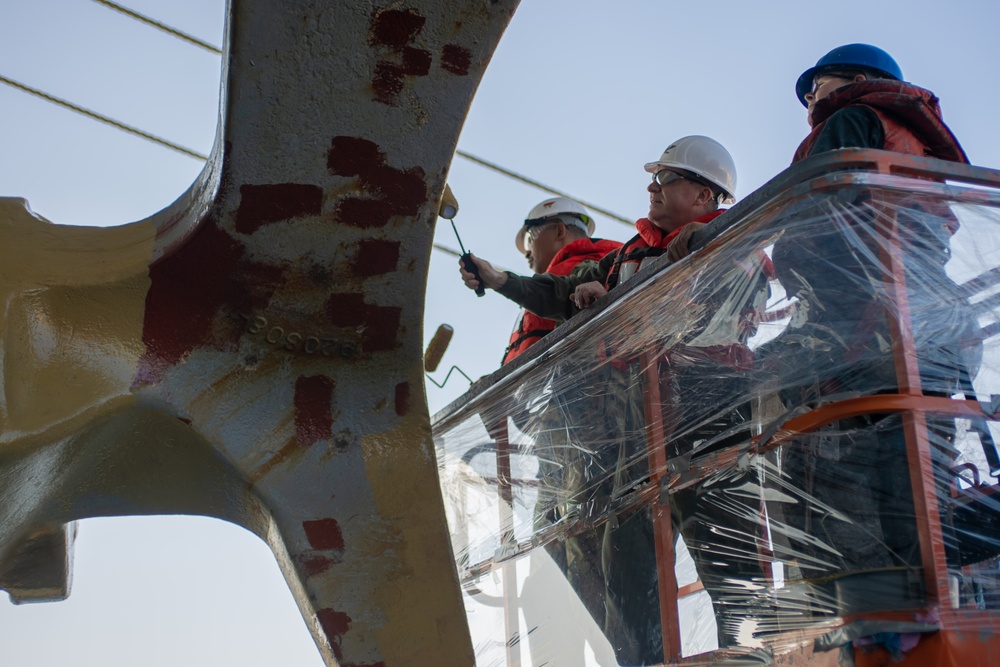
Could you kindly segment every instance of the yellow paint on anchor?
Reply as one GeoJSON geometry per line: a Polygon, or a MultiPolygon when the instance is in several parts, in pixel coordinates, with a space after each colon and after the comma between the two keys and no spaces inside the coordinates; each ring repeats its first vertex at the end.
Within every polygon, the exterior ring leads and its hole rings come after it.
{"type": "Polygon", "coordinates": [[[452,653],[444,656],[440,646],[433,655],[413,656],[412,646],[397,647],[404,638],[419,636],[460,636],[467,631],[461,600],[456,598],[458,587],[446,524],[441,521],[444,511],[424,392],[422,361],[409,372],[410,408],[401,418],[399,426],[389,432],[367,436],[362,439],[366,473],[375,497],[375,504],[379,514],[401,530],[390,548],[402,550],[405,570],[384,573],[385,583],[380,590],[380,605],[387,615],[386,624],[374,630],[382,656],[388,665],[404,664],[405,659],[418,660],[418,664],[474,664],[474,657],[464,652],[465,642],[447,642],[442,646],[452,653]],[[421,614],[406,609],[399,617],[420,620],[404,626],[396,619],[395,611],[404,611],[400,604],[404,596],[395,595],[396,588],[404,586],[411,591],[420,588],[420,595],[406,598],[421,600],[421,614]],[[451,577],[441,576],[446,571],[451,577]]]}
{"type": "Polygon", "coordinates": [[[154,225],[146,222],[108,228],[59,226],[31,212],[24,198],[0,198],[0,280],[3,392],[0,402],[0,430],[5,438],[46,429],[93,408],[110,405],[108,401],[128,394],[137,363],[144,351],[142,332],[145,297],[149,287],[148,266],[152,258],[156,232],[154,225]]]}

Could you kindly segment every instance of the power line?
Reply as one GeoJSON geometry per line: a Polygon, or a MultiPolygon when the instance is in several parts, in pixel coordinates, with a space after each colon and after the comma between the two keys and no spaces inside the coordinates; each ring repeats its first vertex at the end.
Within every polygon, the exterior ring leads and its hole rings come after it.
{"type": "Polygon", "coordinates": [[[596,205],[550,187],[520,174],[508,170],[500,166],[458,149],[455,154],[476,163],[514,179],[555,195],[572,199],[597,212],[607,217],[633,227],[635,222],[596,205]]]}
{"type": "MultiPolygon", "coordinates": [[[[452,248],[439,244],[435,243],[431,246],[435,249],[444,253],[458,258],[462,256],[460,252],[452,248]]],[[[508,269],[491,261],[490,264],[499,271],[507,271],[508,269]]]]}
{"type": "MultiPolygon", "coordinates": [[[[140,137],[199,160],[206,161],[209,157],[115,120],[25,85],[1,75],[0,81],[17,89],[35,96],[49,102],[107,124],[115,128],[140,137]]],[[[449,247],[433,243],[433,248],[455,257],[460,257],[461,253],[449,247]]]]}
{"type": "MultiPolygon", "coordinates": [[[[0,74],[1,82],[44,100],[152,142],[190,157],[204,161],[208,160],[208,156],[116,120],[92,110],[85,108],[8,78],[0,74]]],[[[463,151],[457,150],[456,155],[552,194],[573,199],[601,214],[630,226],[634,224],[625,218],[600,207],[562,192],[463,151]]]]}
{"type": "Polygon", "coordinates": [[[0,75],[0,82],[37,97],[90,118],[106,124],[190,157],[204,161],[208,160],[208,156],[162,138],[80,106],[0,75]]]}
{"type": "Polygon", "coordinates": [[[133,19],[141,22],[218,55],[222,54],[221,49],[207,42],[134,11],[116,3],[105,0],[93,0],[94,2],[119,12],[133,19]]]}
{"type": "Polygon", "coordinates": [[[457,258],[462,256],[461,253],[449,247],[438,244],[433,244],[433,248],[445,253],[453,256],[457,258]]]}

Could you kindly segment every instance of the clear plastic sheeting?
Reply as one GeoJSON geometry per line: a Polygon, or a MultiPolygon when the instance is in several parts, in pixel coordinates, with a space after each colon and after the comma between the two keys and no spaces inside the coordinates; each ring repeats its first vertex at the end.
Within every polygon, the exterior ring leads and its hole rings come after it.
{"type": "Polygon", "coordinates": [[[835,157],[788,171],[718,221],[728,228],[683,262],[638,273],[600,312],[580,314],[536,347],[529,359],[496,373],[434,419],[441,481],[479,665],[610,665],[705,664],[725,659],[759,665],[791,653],[882,651],[901,660],[943,632],[973,630],[987,649],[1000,624],[1000,506],[996,494],[1000,350],[1000,173],[884,153],[854,151],[868,157],[867,169],[835,157]],[[911,169],[881,168],[896,159],[911,169]]]}

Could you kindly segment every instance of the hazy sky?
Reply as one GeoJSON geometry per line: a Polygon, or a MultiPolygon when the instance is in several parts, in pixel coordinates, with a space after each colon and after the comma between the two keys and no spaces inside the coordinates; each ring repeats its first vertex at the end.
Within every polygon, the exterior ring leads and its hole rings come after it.
{"type": "MultiPolygon", "coordinates": [[[[793,151],[807,131],[804,111],[792,93],[796,77],[833,46],[858,41],[878,44],[896,57],[907,79],[939,94],[945,117],[975,164],[1000,168],[1000,135],[997,131],[1000,4],[993,0],[845,0],[835,3],[727,0],[682,3],[665,0],[524,0],[493,59],[468,117],[460,148],[634,219],[646,213],[648,177],[641,168],[674,139],[687,134],[713,135],[731,150],[739,171],[738,195],[744,197],[788,165],[793,151]]],[[[241,528],[202,518],[93,519],[80,524],[73,593],[66,603],[17,607],[0,600],[0,665],[17,667],[174,665],[317,666],[322,664],[267,546],[241,528]]],[[[220,58],[133,21],[90,0],[3,0],[0,4],[0,73],[207,154],[212,146],[217,118],[220,58]]],[[[200,163],[0,85],[0,195],[26,197],[36,212],[60,224],[116,225],[144,218],[175,200],[199,174],[200,163]]],[[[458,282],[455,259],[435,251],[429,280],[426,328],[428,337],[441,322],[453,324],[457,333],[441,367],[456,364],[475,379],[496,369],[518,309],[493,293],[479,300],[458,282]]],[[[449,179],[462,206],[457,222],[466,247],[508,268],[527,268],[511,241],[528,210],[547,195],[456,157],[449,179]]],[[[223,0],[127,0],[127,6],[221,46],[225,7],[223,0]]],[[[432,414],[468,387],[454,377],[444,390],[428,385],[432,414]]],[[[626,240],[631,228],[598,216],[598,236],[626,240]]],[[[440,226],[436,241],[456,247],[450,226],[440,226]]]]}

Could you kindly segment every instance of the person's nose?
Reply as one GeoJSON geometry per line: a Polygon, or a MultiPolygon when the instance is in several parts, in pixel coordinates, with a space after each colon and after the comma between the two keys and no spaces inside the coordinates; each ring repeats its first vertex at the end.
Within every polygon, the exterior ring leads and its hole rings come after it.
{"type": "Polygon", "coordinates": [[[647,192],[654,193],[659,191],[659,186],[654,179],[647,186],[647,192]]]}
{"type": "Polygon", "coordinates": [[[815,101],[815,95],[813,92],[809,92],[804,95],[805,99],[808,104],[813,104],[815,101]]]}

